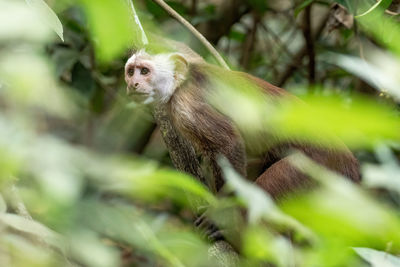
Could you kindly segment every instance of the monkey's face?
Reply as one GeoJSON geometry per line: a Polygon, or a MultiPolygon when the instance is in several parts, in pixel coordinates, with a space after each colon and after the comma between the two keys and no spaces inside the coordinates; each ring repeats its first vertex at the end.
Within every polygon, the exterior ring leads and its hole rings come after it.
{"type": "Polygon", "coordinates": [[[143,59],[134,55],[128,60],[128,61],[125,67],[125,80],[127,84],[127,91],[128,95],[140,95],[149,97],[155,94],[153,81],[154,67],[151,61],[143,59]]]}
{"type": "Polygon", "coordinates": [[[166,54],[150,55],[141,50],[129,58],[125,66],[125,80],[127,84],[127,91],[128,95],[141,95],[146,97],[145,103],[150,103],[155,99],[164,102],[168,101],[174,92],[175,88],[179,83],[177,80],[177,69],[175,60],[176,54],[166,54]]]}

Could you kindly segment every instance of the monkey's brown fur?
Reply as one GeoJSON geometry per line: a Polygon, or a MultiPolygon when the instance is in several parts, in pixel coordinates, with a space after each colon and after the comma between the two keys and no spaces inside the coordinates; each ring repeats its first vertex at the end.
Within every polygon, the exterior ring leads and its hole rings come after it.
{"type": "Polygon", "coordinates": [[[239,133],[229,118],[219,113],[206,102],[205,90],[199,90],[199,88],[208,88],[210,84],[207,77],[199,66],[193,64],[189,68],[188,79],[176,89],[168,104],[170,115],[175,126],[184,137],[191,141],[197,151],[201,151],[210,163],[215,181],[216,190],[219,191],[224,183],[220,168],[217,163],[217,156],[224,155],[241,175],[246,176],[246,159],[244,146],[239,133]]]}
{"type": "MultiPolygon", "coordinates": [[[[229,118],[219,113],[207,103],[205,94],[207,90],[212,90],[209,79],[209,67],[205,64],[190,64],[188,69],[187,78],[175,91],[168,104],[170,114],[177,129],[184,137],[191,141],[197,150],[202,152],[210,161],[215,180],[216,189],[220,190],[224,183],[222,178],[220,169],[215,158],[220,154],[225,156],[239,173],[246,177],[246,159],[244,145],[239,133],[229,118]]],[[[298,149],[317,162],[343,175],[356,182],[360,181],[359,168],[358,162],[351,152],[345,147],[338,149],[329,149],[294,141],[288,144],[282,144],[270,150],[267,156],[270,160],[268,168],[254,182],[276,199],[296,190],[309,187],[312,183],[310,179],[290,164],[289,159],[284,155],[291,149],[298,149]]],[[[284,90],[260,79],[245,73],[235,72],[246,80],[256,85],[271,97],[294,97],[284,90]]],[[[272,136],[276,140],[280,139],[272,136]]]]}
{"type": "MultiPolygon", "coordinates": [[[[284,155],[292,149],[299,150],[318,163],[344,176],[357,183],[361,180],[359,169],[359,164],[357,160],[348,148],[341,144],[339,148],[334,148],[320,147],[314,144],[308,144],[294,140],[289,143],[279,143],[276,147],[272,147],[266,155],[267,167],[265,171],[256,179],[255,183],[269,193],[272,197],[276,199],[286,195],[294,191],[310,187],[313,183],[306,175],[291,165],[289,157],[284,155]]],[[[252,81],[266,93],[272,97],[289,97],[293,98],[295,97],[283,89],[275,86],[263,80],[245,73],[242,73],[243,76],[252,81]]],[[[279,141],[279,137],[274,137],[274,139],[279,141]]]]}
{"type": "MultiPolygon", "coordinates": [[[[192,143],[196,150],[208,161],[213,173],[216,191],[220,190],[224,183],[220,168],[217,163],[217,157],[221,155],[225,156],[239,173],[246,177],[246,154],[244,145],[239,132],[229,118],[218,111],[208,103],[209,94],[218,90],[215,80],[219,80],[223,83],[227,81],[230,86],[239,86],[243,83],[264,91],[272,102],[287,99],[299,101],[296,97],[282,89],[246,73],[223,70],[199,60],[190,60],[190,57],[175,53],[169,54],[160,54],[152,56],[141,50],[128,59],[125,68],[125,77],[128,87],[128,93],[139,93],[148,96],[148,100],[153,101],[155,97],[163,104],[167,105],[168,112],[175,127],[182,136],[192,143]]],[[[357,183],[360,179],[358,162],[349,150],[343,145],[339,148],[329,148],[308,144],[303,141],[293,140],[289,142],[270,130],[265,133],[264,138],[270,148],[266,156],[266,170],[254,181],[276,199],[295,190],[308,187],[312,184],[310,179],[290,164],[287,154],[291,149],[298,149],[317,162],[347,177],[357,183]]]]}

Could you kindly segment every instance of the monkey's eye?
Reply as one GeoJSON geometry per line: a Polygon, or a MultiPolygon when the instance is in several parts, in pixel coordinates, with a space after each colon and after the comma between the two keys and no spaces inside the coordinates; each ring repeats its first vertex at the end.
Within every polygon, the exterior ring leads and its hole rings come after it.
{"type": "Polygon", "coordinates": [[[134,75],[134,68],[129,68],[127,74],[128,72],[128,74],[130,77],[134,75]]]}
{"type": "Polygon", "coordinates": [[[144,67],[142,68],[140,73],[142,74],[140,75],[145,75],[149,73],[150,71],[148,68],[144,67]]]}

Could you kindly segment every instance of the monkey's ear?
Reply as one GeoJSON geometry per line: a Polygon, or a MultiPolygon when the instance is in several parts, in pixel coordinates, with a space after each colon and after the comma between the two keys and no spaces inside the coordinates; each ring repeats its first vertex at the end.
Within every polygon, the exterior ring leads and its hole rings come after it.
{"type": "Polygon", "coordinates": [[[181,75],[185,76],[188,70],[188,63],[183,54],[177,53],[172,53],[169,58],[174,62],[175,66],[175,75],[181,75]]]}

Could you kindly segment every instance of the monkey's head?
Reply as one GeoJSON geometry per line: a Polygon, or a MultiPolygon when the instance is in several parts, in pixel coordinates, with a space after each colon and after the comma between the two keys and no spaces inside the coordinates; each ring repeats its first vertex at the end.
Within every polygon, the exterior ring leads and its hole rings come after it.
{"type": "Polygon", "coordinates": [[[128,95],[141,95],[146,97],[145,103],[149,103],[155,100],[163,102],[167,102],[173,94],[175,90],[185,79],[188,68],[188,64],[183,55],[176,53],[150,55],[143,50],[140,50],[131,56],[128,60],[125,66],[125,80],[127,84],[127,91],[128,95]]]}

